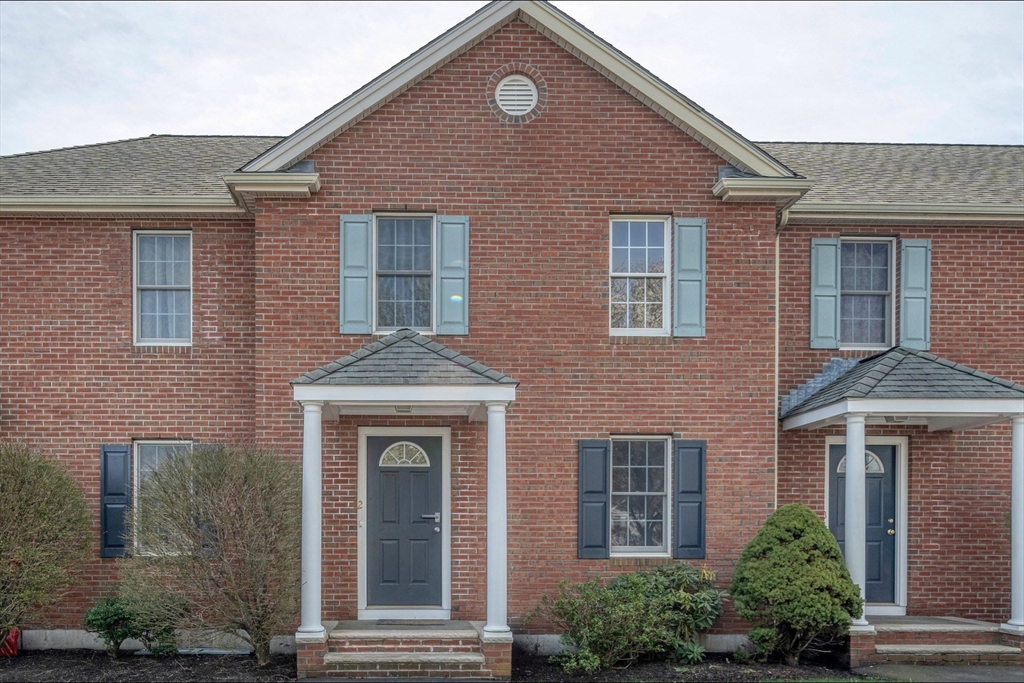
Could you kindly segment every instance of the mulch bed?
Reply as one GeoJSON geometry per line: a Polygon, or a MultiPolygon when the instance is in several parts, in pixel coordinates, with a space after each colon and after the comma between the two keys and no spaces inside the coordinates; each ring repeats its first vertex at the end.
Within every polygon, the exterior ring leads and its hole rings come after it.
{"type": "MultiPolygon", "coordinates": [[[[98,681],[121,683],[150,681],[157,683],[184,681],[248,681],[260,683],[275,681],[294,681],[296,677],[295,656],[276,656],[271,664],[263,668],[257,667],[255,657],[240,655],[182,655],[163,657],[125,655],[114,661],[101,651],[84,650],[25,651],[15,658],[0,658],[0,681],[22,682],[37,681],[77,683],[98,681]]],[[[710,654],[704,663],[696,665],[675,665],[663,662],[635,663],[630,667],[591,674],[569,676],[543,656],[532,655],[516,647],[513,654],[512,681],[553,682],[701,681],[705,682],[794,680],[855,679],[860,678],[847,669],[820,665],[790,667],[774,664],[743,664],[729,661],[729,656],[710,654]]]]}

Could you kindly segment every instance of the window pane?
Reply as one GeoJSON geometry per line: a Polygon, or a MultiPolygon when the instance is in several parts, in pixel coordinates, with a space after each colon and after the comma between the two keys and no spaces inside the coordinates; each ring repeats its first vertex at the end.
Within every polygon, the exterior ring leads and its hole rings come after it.
{"type": "Polygon", "coordinates": [[[648,224],[648,246],[653,247],[664,247],[664,225],[660,222],[652,222],[648,224]]]}
{"type": "Polygon", "coordinates": [[[630,267],[629,269],[631,273],[647,273],[647,250],[644,248],[630,248],[630,267]]]}
{"type": "Polygon", "coordinates": [[[425,302],[429,303],[431,299],[431,278],[419,276],[419,277],[410,278],[413,282],[414,296],[414,300],[420,302],[425,302]]]}
{"type": "Polygon", "coordinates": [[[653,520],[662,520],[663,518],[664,496],[653,496],[648,499],[647,511],[648,519],[653,520]]]}
{"type": "Polygon", "coordinates": [[[629,442],[625,441],[612,441],[613,466],[625,466],[629,464],[629,442]]]}
{"type": "Polygon", "coordinates": [[[393,301],[395,298],[395,277],[383,276],[378,278],[378,299],[382,301],[393,301]]]}
{"type": "Polygon", "coordinates": [[[889,287],[888,268],[874,268],[872,271],[872,280],[870,289],[873,291],[888,291],[889,287]]]}
{"type": "Polygon", "coordinates": [[[633,466],[646,466],[646,442],[642,441],[634,441],[630,443],[630,464],[633,466]]]}
{"type": "Polygon", "coordinates": [[[419,246],[415,247],[414,264],[414,269],[418,271],[429,272],[431,271],[431,249],[429,245],[427,246],[419,246]]]}
{"type": "Polygon", "coordinates": [[[649,304],[647,307],[646,323],[648,328],[658,328],[662,327],[664,323],[663,316],[663,308],[662,304],[649,304]]]}
{"type": "Polygon", "coordinates": [[[653,273],[663,273],[665,265],[664,262],[664,249],[660,247],[656,248],[651,248],[647,250],[648,262],[648,272],[653,273]]]}
{"type": "Polygon", "coordinates": [[[378,244],[383,245],[395,245],[395,223],[394,219],[379,218],[377,222],[378,226],[378,244]]]}
{"type": "Polygon", "coordinates": [[[645,547],[644,529],[644,525],[642,522],[630,521],[628,528],[629,532],[629,541],[628,545],[634,547],[645,547]]]}
{"type": "Polygon", "coordinates": [[[623,304],[611,304],[611,328],[627,328],[627,306],[623,304]]]}
{"type": "Polygon", "coordinates": [[[630,467],[630,492],[647,492],[646,479],[646,469],[642,467],[630,467]]]}
{"type": "Polygon", "coordinates": [[[396,244],[411,246],[414,244],[413,239],[413,228],[412,221],[407,219],[396,220],[396,244]]]}
{"type": "Polygon", "coordinates": [[[629,232],[628,223],[623,221],[614,221],[612,224],[612,247],[626,247],[629,243],[629,232]]]}
{"type": "Polygon", "coordinates": [[[847,267],[855,265],[855,251],[856,243],[845,242],[841,244],[841,267],[847,267]]]}
{"type": "Polygon", "coordinates": [[[661,467],[652,467],[648,469],[648,476],[647,491],[652,492],[663,492],[665,483],[664,474],[664,469],[661,467]]]}
{"type": "Polygon", "coordinates": [[[871,264],[871,245],[866,243],[855,243],[856,251],[856,265],[858,268],[865,267],[869,267],[871,264]]]}
{"type": "Polygon", "coordinates": [[[396,261],[395,254],[395,250],[394,246],[388,245],[378,245],[378,269],[382,271],[391,271],[395,270],[395,265],[396,261]]]}
{"type": "Polygon", "coordinates": [[[889,259],[889,244],[885,243],[876,243],[872,245],[872,263],[874,267],[888,269],[889,259]]]}
{"type": "Polygon", "coordinates": [[[396,327],[410,327],[414,326],[413,317],[413,303],[410,301],[400,301],[395,304],[396,327]]]}
{"type": "Polygon", "coordinates": [[[377,317],[379,326],[389,328],[396,327],[395,320],[395,305],[393,301],[384,301],[382,300],[378,302],[378,308],[377,317]]]}
{"type": "Polygon", "coordinates": [[[648,454],[648,466],[664,466],[665,442],[661,441],[650,441],[647,448],[648,454]]]}
{"type": "Polygon", "coordinates": [[[409,271],[413,270],[413,261],[414,254],[413,247],[409,246],[398,246],[396,249],[396,270],[401,271],[409,271]]]}
{"type": "Polygon", "coordinates": [[[414,326],[420,328],[426,328],[431,326],[431,312],[430,305],[428,302],[418,301],[414,304],[415,311],[414,322],[414,326]]]}
{"type": "Polygon", "coordinates": [[[628,315],[629,321],[628,327],[635,329],[642,329],[646,327],[646,322],[645,307],[642,305],[633,305],[629,307],[628,315]]]}
{"type": "Polygon", "coordinates": [[[629,478],[629,469],[626,467],[613,467],[612,482],[612,490],[616,492],[628,492],[629,478]]]}
{"type": "Polygon", "coordinates": [[[430,219],[415,219],[414,224],[415,240],[415,244],[419,246],[425,246],[429,248],[431,244],[431,223],[430,219]]]}
{"type": "Polygon", "coordinates": [[[629,249],[625,248],[613,248],[612,253],[612,272],[617,273],[624,273],[629,272],[629,249]]]}
{"type": "Polygon", "coordinates": [[[663,545],[663,523],[659,521],[647,523],[647,546],[659,546],[663,545]]]}
{"type": "Polygon", "coordinates": [[[630,222],[630,247],[645,247],[647,243],[646,236],[646,222],[630,222]]]}
{"type": "Polygon", "coordinates": [[[628,301],[631,303],[643,303],[646,299],[645,282],[643,279],[633,278],[628,278],[628,285],[629,289],[628,294],[628,301]]]}

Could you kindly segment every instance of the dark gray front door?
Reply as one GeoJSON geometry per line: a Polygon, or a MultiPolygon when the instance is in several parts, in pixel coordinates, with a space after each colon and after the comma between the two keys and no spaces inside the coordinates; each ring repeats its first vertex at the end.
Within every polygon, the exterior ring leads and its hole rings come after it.
{"type": "MultiPolygon", "coordinates": [[[[866,498],[866,543],[865,600],[870,603],[895,603],[896,518],[895,475],[896,447],[891,445],[868,445],[866,456],[865,490],[866,498]]],[[[839,465],[846,452],[846,445],[831,445],[829,451],[829,491],[830,529],[845,552],[845,472],[838,472],[839,465]]]]}
{"type": "Polygon", "coordinates": [[[440,606],[442,598],[442,437],[402,436],[367,436],[367,606],[440,606]]]}

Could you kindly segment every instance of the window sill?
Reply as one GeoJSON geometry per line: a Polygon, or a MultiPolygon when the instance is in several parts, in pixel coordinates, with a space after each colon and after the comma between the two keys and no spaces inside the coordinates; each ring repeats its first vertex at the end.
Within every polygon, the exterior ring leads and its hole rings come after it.
{"type": "Polygon", "coordinates": [[[622,336],[614,335],[609,337],[610,345],[657,345],[666,346],[672,344],[675,338],[671,336],[622,336]]]}
{"type": "Polygon", "coordinates": [[[660,554],[656,555],[648,554],[632,554],[628,555],[612,554],[609,559],[609,565],[619,567],[656,567],[675,563],[675,561],[669,554],[660,554]]]}

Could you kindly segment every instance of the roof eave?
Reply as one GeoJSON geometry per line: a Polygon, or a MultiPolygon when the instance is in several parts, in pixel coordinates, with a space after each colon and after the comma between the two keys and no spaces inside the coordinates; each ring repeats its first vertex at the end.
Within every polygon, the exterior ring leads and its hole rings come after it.
{"type": "Polygon", "coordinates": [[[1002,421],[1024,415],[1024,398],[846,398],[805,412],[787,416],[782,419],[782,430],[803,429],[814,429],[842,422],[848,414],[924,419],[932,431],[973,427],[1002,421]]]}
{"type": "Polygon", "coordinates": [[[780,208],[784,209],[790,207],[809,191],[812,185],[812,181],[801,178],[721,178],[712,189],[713,195],[727,202],[773,202],[780,208]]]}
{"type": "Polygon", "coordinates": [[[783,225],[802,224],[845,224],[950,223],[997,224],[1024,227],[1024,205],[946,204],[844,203],[820,202],[798,202],[784,212],[783,225]]]}
{"type": "Polygon", "coordinates": [[[152,215],[179,214],[196,215],[245,215],[246,211],[229,195],[162,196],[158,195],[130,196],[104,195],[0,195],[0,215],[38,214],[57,215],[152,215]]]}

